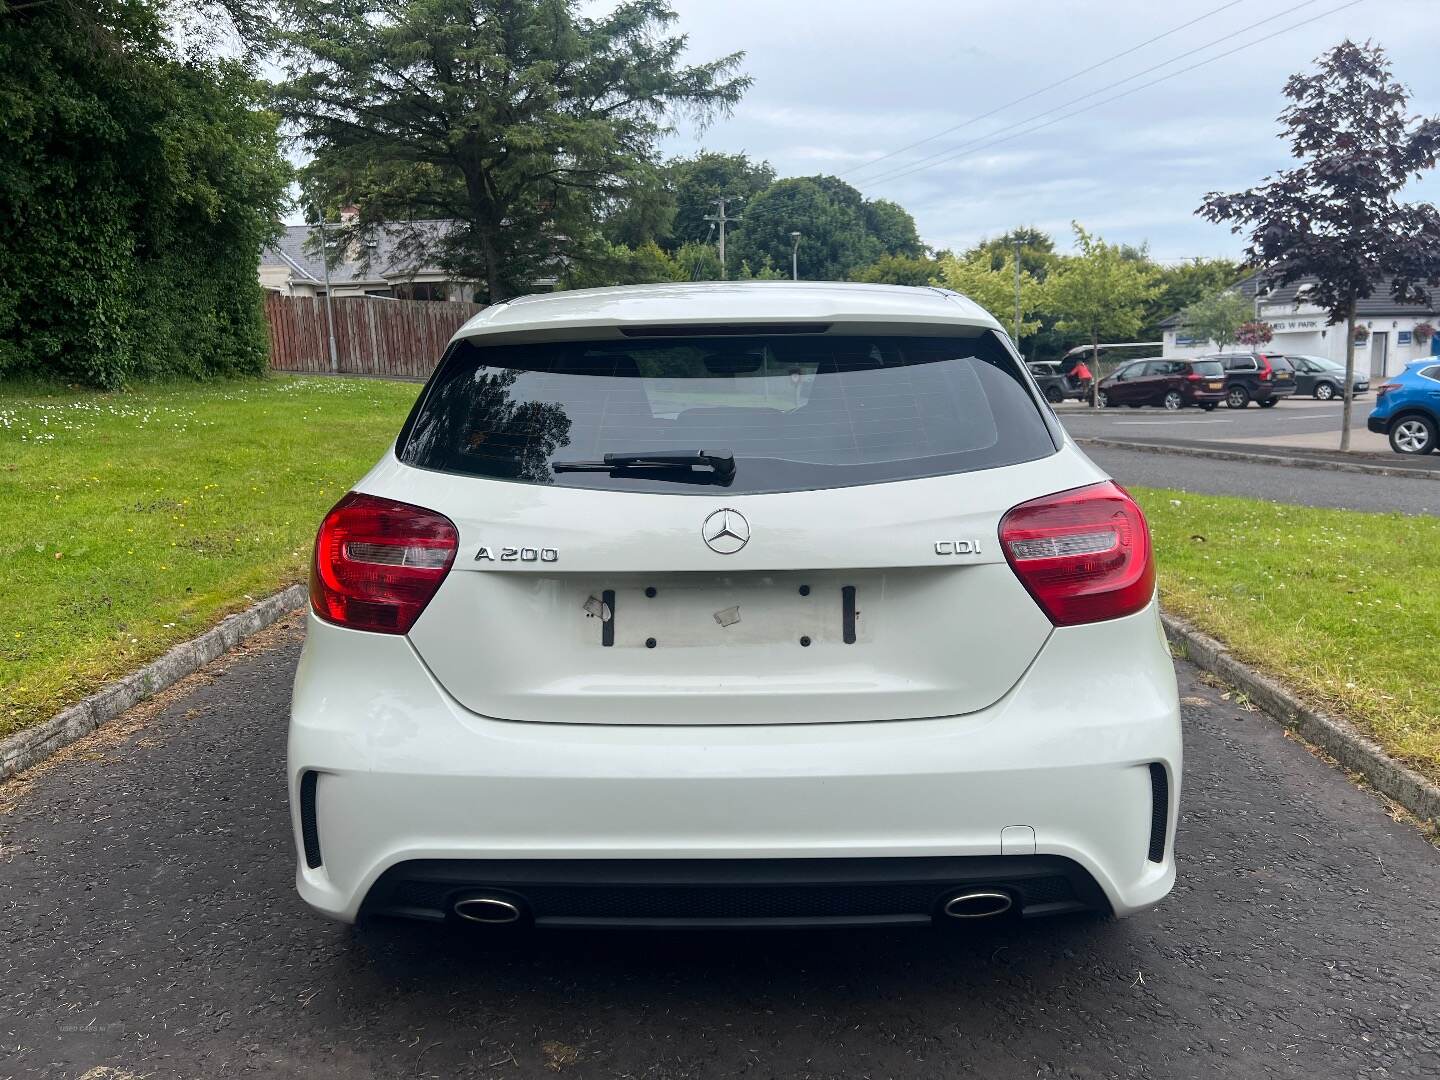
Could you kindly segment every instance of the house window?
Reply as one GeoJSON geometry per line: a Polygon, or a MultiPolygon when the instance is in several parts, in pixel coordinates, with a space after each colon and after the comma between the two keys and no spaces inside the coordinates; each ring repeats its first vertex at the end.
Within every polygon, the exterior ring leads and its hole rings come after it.
{"type": "Polygon", "coordinates": [[[448,299],[448,282],[412,282],[395,286],[395,294],[398,298],[415,300],[438,301],[444,301],[448,299]]]}
{"type": "Polygon", "coordinates": [[[1408,346],[1412,344],[1413,338],[1412,330],[1402,330],[1397,332],[1397,345],[1402,346],[1408,346]]]}

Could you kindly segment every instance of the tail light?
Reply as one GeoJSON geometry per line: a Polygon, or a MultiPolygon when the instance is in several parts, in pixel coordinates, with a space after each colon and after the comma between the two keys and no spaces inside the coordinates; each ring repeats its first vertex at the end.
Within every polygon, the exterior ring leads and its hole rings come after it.
{"type": "Polygon", "coordinates": [[[406,634],[434,595],[453,563],[458,547],[458,531],[448,518],[436,512],[402,502],[353,492],[342,498],[326,516],[317,535],[310,584],[311,606],[318,617],[347,628],[395,634],[406,634]]]}
{"type": "Polygon", "coordinates": [[[1011,509],[1000,522],[999,536],[1008,562],[1033,598],[1055,625],[1066,626],[1118,618],[1142,610],[1150,601],[1155,587],[1155,567],[1148,529],[1141,509],[1118,484],[1107,482],[1025,502],[1011,509]]]}
{"type": "Polygon", "coordinates": [[[1273,375],[1273,369],[1268,358],[1264,356],[1259,357],[1261,365],[1259,376],[1260,381],[1267,381],[1271,379],[1273,375]]]}
{"type": "Polygon", "coordinates": [[[1378,384],[1375,388],[1377,399],[1394,390],[1399,388],[1401,384],[1397,382],[1387,381],[1378,384]]]}
{"type": "Polygon", "coordinates": [[[1196,382],[1201,381],[1203,377],[1200,375],[1193,372],[1185,376],[1186,381],[1191,382],[1196,382]]]}

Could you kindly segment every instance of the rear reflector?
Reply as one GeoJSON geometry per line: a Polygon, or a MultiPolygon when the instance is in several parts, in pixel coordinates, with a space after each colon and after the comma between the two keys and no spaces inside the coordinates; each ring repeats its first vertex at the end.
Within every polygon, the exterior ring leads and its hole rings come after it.
{"type": "Polygon", "coordinates": [[[316,801],[317,797],[318,773],[312,770],[306,770],[301,777],[299,797],[303,854],[307,867],[314,869],[320,867],[323,861],[320,850],[316,801]]]}
{"type": "Polygon", "coordinates": [[[1164,766],[1158,763],[1151,763],[1148,768],[1150,773],[1152,800],[1152,821],[1147,856],[1149,861],[1159,863],[1164,861],[1168,827],[1169,801],[1169,786],[1168,777],[1164,766]]]}
{"type": "Polygon", "coordinates": [[[1117,618],[1138,612],[1148,604],[1154,592],[1155,570],[1148,528],[1140,508],[1123,489],[1111,481],[1029,501],[1008,511],[999,528],[1000,543],[1013,570],[1051,621],[1060,627],[1117,618]]]}
{"type": "Polygon", "coordinates": [[[438,589],[455,558],[459,536],[451,520],[436,512],[401,502],[351,492],[341,499],[325,518],[317,535],[310,585],[311,606],[319,618],[352,629],[399,634],[407,633],[438,589]]]}

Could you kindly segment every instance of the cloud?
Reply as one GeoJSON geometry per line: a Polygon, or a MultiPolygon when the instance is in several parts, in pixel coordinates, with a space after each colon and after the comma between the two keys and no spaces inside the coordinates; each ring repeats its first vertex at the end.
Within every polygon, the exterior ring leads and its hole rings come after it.
{"type": "MultiPolygon", "coordinates": [[[[1023,223],[1052,230],[1065,247],[1071,218],[1099,229],[1111,240],[1150,245],[1165,256],[1240,252],[1242,240],[1192,214],[1205,191],[1247,188],[1289,162],[1288,149],[1277,136],[1283,81],[1347,35],[1387,46],[1399,78],[1413,89],[1412,112],[1440,113],[1440,70],[1428,53],[1440,27],[1440,4],[1430,0],[1385,0],[1328,16],[1251,49],[1031,133],[1021,120],[1039,114],[1047,120],[1087,93],[1271,14],[1271,4],[1240,5],[1079,78],[907,152],[876,160],[900,147],[989,112],[1214,8],[1214,0],[1059,0],[1031,6],[1007,0],[912,0],[879,8],[870,0],[726,0],[674,0],[693,60],[702,60],[743,48],[755,86],[732,118],[716,123],[701,139],[684,128],[666,143],[668,153],[741,149],[771,161],[782,175],[834,171],[873,196],[897,199],[913,213],[927,242],[958,247],[1023,223]],[[907,163],[983,137],[977,145],[909,176],[881,180],[907,163]]],[[[1234,39],[1233,47],[1306,17],[1299,13],[1234,39]]],[[[1417,198],[1440,188],[1432,179],[1414,186],[1417,198]]],[[[1196,61],[1224,50],[1197,53],[1196,61]]]]}

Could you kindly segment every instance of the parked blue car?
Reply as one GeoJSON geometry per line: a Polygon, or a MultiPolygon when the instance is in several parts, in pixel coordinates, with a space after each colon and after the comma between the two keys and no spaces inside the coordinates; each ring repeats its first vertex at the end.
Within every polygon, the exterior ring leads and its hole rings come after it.
{"type": "Polygon", "coordinates": [[[1392,449],[1397,453],[1409,455],[1428,454],[1434,450],[1440,437],[1440,357],[1432,357],[1407,364],[1403,373],[1387,380],[1376,387],[1377,403],[1368,420],[1369,431],[1388,436],[1392,449]]]}

